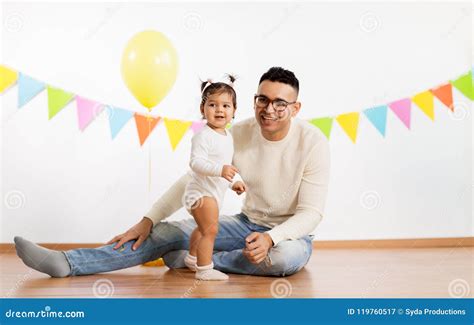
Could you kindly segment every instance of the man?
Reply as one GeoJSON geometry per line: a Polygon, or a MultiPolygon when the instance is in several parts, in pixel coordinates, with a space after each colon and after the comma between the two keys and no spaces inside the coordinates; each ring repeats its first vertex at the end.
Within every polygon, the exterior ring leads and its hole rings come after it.
{"type": "MultiPolygon", "coordinates": [[[[302,106],[298,100],[299,82],[294,73],[279,67],[273,67],[262,75],[254,101],[255,117],[236,123],[231,130],[234,140],[234,155],[233,164],[239,171],[246,184],[247,194],[240,214],[219,217],[219,231],[215,240],[213,260],[215,268],[223,272],[258,275],[283,276],[293,274],[305,266],[312,253],[312,242],[309,233],[314,230],[322,219],[329,178],[329,145],[321,131],[306,122],[295,118],[302,106]]],[[[93,249],[77,249],[64,252],[49,250],[38,246],[20,237],[15,237],[17,253],[28,266],[55,277],[91,274],[121,269],[141,264],[160,257],[164,258],[166,265],[172,268],[184,267],[184,257],[189,246],[190,235],[196,225],[193,219],[174,222],[162,221],[183,206],[182,202],[193,201],[182,198],[185,187],[191,176],[187,174],[179,179],[154,205],[145,217],[137,224],[124,233],[115,237],[105,246],[93,249]]]]}

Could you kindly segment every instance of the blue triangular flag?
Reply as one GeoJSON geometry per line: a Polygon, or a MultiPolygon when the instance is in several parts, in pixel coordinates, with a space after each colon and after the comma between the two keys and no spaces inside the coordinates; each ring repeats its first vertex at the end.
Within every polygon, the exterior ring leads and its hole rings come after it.
{"type": "Polygon", "coordinates": [[[38,94],[45,89],[45,84],[24,74],[20,72],[18,80],[18,108],[21,108],[38,94]]]}
{"type": "Polygon", "coordinates": [[[134,112],[119,108],[110,106],[107,106],[107,110],[109,118],[109,122],[111,131],[112,139],[114,139],[119,132],[132,117],[134,113],[134,112]]]}
{"type": "Polygon", "coordinates": [[[386,125],[387,111],[387,107],[386,105],[382,105],[364,110],[364,113],[366,116],[376,128],[382,135],[383,136],[385,136],[386,125]]]}

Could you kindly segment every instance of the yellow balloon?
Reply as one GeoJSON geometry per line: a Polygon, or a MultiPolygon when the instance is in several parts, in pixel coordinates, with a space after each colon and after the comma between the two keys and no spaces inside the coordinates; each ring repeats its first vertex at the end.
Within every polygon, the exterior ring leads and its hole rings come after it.
{"type": "Polygon", "coordinates": [[[169,39],[161,33],[156,31],[148,30],[139,33],[132,37],[126,46],[122,58],[122,77],[126,85],[130,91],[139,102],[150,111],[165,97],[172,87],[176,79],[178,67],[178,60],[176,51],[169,39]]]}

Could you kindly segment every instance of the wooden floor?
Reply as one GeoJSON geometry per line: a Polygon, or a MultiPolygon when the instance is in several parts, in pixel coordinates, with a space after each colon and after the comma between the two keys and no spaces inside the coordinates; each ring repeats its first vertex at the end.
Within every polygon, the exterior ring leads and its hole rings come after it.
{"type": "Polygon", "coordinates": [[[2,297],[175,297],[209,297],[242,298],[267,297],[386,297],[474,297],[474,247],[448,247],[442,248],[387,249],[316,249],[307,266],[297,274],[284,278],[262,277],[243,275],[231,275],[227,282],[210,282],[196,281],[191,272],[184,269],[171,270],[166,267],[139,267],[97,275],[54,279],[27,268],[13,252],[0,254],[1,290],[2,297]]]}

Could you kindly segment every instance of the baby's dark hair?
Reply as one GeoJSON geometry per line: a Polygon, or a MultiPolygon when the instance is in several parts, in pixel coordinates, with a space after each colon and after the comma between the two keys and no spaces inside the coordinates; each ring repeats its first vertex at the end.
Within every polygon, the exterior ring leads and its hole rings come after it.
{"type": "Polygon", "coordinates": [[[236,77],[230,74],[225,75],[230,80],[230,84],[223,82],[213,82],[209,79],[205,81],[201,82],[201,102],[200,106],[202,109],[204,105],[209,96],[215,94],[226,93],[231,96],[233,105],[235,110],[237,108],[236,93],[233,87],[233,84],[236,79],[236,77]]]}

